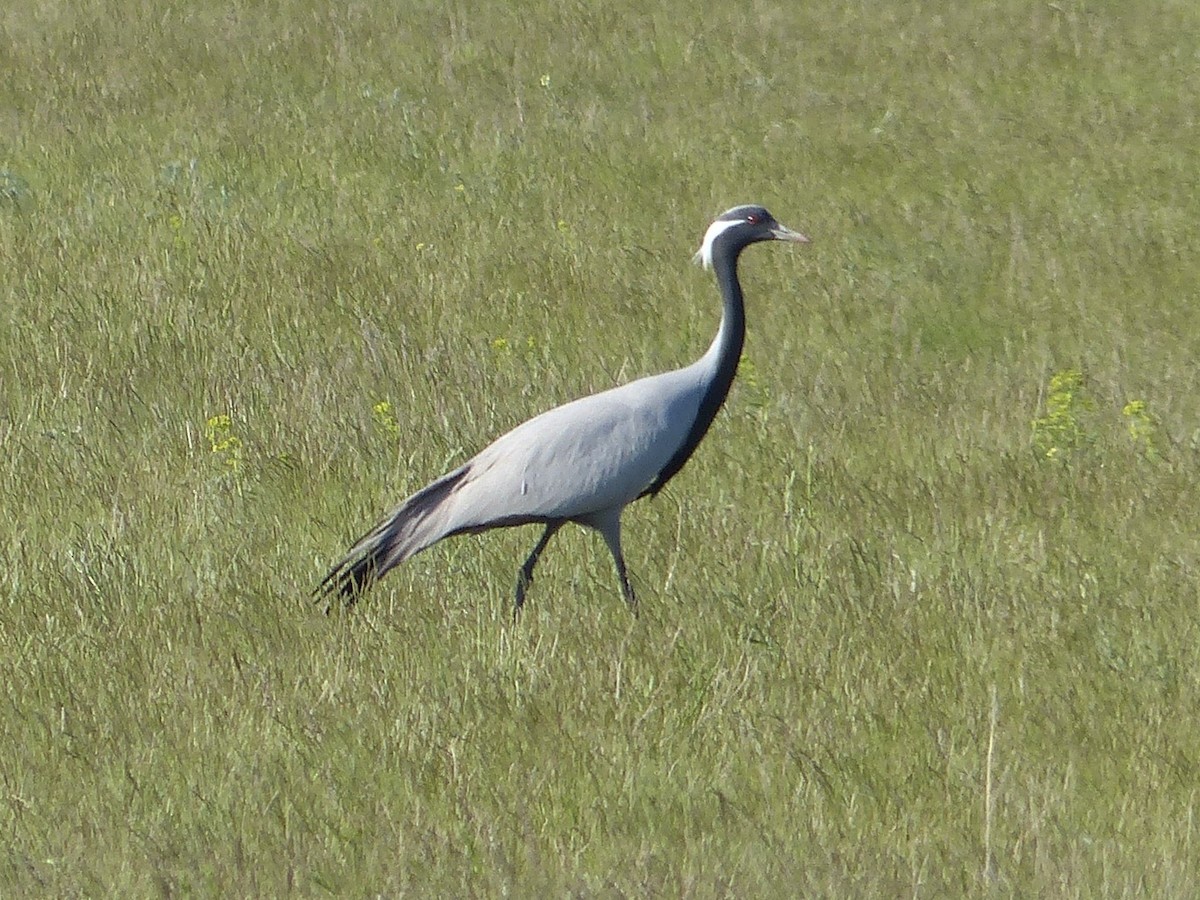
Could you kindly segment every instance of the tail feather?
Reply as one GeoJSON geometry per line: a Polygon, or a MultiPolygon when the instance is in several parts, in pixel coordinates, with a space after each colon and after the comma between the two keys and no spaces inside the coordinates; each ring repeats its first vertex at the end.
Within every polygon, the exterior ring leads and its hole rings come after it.
{"type": "Polygon", "coordinates": [[[464,466],[433,482],[407,499],[381,522],[353,545],[342,560],[331,569],[314,592],[315,598],[330,603],[339,598],[346,606],[354,604],[360,595],[392,568],[456,530],[449,518],[450,511],[447,502],[464,483],[470,467],[464,466]]]}

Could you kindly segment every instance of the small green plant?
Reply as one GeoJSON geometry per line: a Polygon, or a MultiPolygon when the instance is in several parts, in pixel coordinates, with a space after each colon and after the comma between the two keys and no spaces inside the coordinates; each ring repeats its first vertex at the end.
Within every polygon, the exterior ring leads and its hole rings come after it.
{"type": "Polygon", "coordinates": [[[520,357],[524,362],[529,362],[539,347],[535,337],[527,336],[524,341],[518,340],[510,342],[507,338],[499,337],[492,340],[490,346],[497,361],[510,361],[516,357],[520,357]]]}
{"type": "MultiPolygon", "coordinates": [[[[1096,408],[1094,400],[1090,397],[1081,371],[1077,369],[1065,369],[1054,374],[1050,380],[1045,402],[1045,414],[1032,420],[1033,443],[1039,458],[1064,462],[1092,443],[1100,423],[1090,421],[1096,408]]],[[[1122,409],[1126,433],[1139,454],[1149,460],[1158,459],[1158,419],[1150,412],[1144,400],[1136,399],[1127,401],[1122,409]]]]}
{"type": "Polygon", "coordinates": [[[376,403],[372,408],[372,415],[375,426],[379,433],[390,438],[399,437],[400,429],[390,401],[383,400],[376,403]]]}
{"type": "Polygon", "coordinates": [[[743,354],[739,364],[739,377],[742,387],[744,401],[747,406],[760,413],[769,405],[771,398],[771,389],[763,380],[757,367],[749,357],[743,354]]]}
{"type": "Polygon", "coordinates": [[[242,439],[233,432],[232,420],[228,414],[210,416],[206,421],[205,435],[210,445],[210,451],[219,458],[224,467],[235,474],[240,474],[243,464],[242,439]]]}
{"type": "Polygon", "coordinates": [[[582,247],[582,242],[580,241],[570,223],[560,218],[556,223],[556,229],[568,250],[575,254],[579,252],[582,247]]]}
{"type": "Polygon", "coordinates": [[[1148,410],[1144,400],[1129,400],[1121,410],[1126,422],[1127,432],[1136,449],[1146,458],[1152,460],[1158,458],[1157,438],[1158,426],[1156,418],[1148,410]]]}
{"type": "Polygon", "coordinates": [[[1034,446],[1039,457],[1045,459],[1065,462],[1088,442],[1088,438],[1083,421],[1094,408],[1094,402],[1087,396],[1083,376],[1080,370],[1071,368],[1059,371],[1051,377],[1047,394],[1045,415],[1034,419],[1032,425],[1034,446]]]}
{"type": "Polygon", "coordinates": [[[180,250],[184,248],[186,244],[184,233],[184,222],[182,216],[177,213],[172,213],[168,219],[168,227],[172,236],[172,248],[176,250],[180,250]]]}

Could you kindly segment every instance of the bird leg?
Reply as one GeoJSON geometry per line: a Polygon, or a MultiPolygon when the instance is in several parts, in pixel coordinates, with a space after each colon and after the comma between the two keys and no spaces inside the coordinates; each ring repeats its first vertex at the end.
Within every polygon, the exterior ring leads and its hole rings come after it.
{"type": "Polygon", "coordinates": [[[637,618],[639,614],[638,602],[634,591],[629,579],[623,555],[618,551],[614,556],[624,598],[634,617],[637,618]]]}
{"type": "Polygon", "coordinates": [[[519,617],[524,603],[525,594],[533,579],[533,572],[541,554],[551,538],[561,526],[563,522],[548,522],[541,537],[520,570],[516,586],[514,611],[513,615],[515,621],[519,617]]]}
{"type": "Polygon", "coordinates": [[[591,520],[588,524],[600,531],[613,557],[625,601],[634,617],[638,617],[638,602],[629,578],[622,550],[620,530],[620,510],[606,512],[602,517],[591,520]]]}

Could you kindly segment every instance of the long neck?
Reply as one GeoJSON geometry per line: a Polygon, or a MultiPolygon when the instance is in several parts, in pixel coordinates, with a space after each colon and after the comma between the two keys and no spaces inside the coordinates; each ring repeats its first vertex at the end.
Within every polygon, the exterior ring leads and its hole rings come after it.
{"type": "Polygon", "coordinates": [[[697,364],[704,370],[706,381],[696,417],[682,444],[642,496],[655,494],[682,468],[703,438],[727,396],[737,371],[745,338],[745,316],[742,290],[737,275],[737,265],[739,248],[729,251],[718,243],[713,259],[713,267],[723,299],[723,314],[718,332],[709,349],[697,364]]]}
{"type": "Polygon", "coordinates": [[[745,314],[742,289],[737,274],[738,255],[736,251],[732,253],[722,252],[714,253],[713,268],[723,300],[723,313],[718,333],[706,356],[712,357],[714,365],[713,380],[706,391],[700,417],[704,419],[705,407],[712,405],[703,428],[707,428],[726,397],[736,374],[745,338],[745,314]]]}

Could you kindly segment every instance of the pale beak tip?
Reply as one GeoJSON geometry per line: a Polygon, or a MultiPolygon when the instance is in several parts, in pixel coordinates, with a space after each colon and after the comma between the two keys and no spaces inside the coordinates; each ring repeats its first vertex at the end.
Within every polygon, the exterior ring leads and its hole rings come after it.
{"type": "Polygon", "coordinates": [[[811,243],[810,238],[799,232],[781,226],[778,230],[773,233],[776,239],[790,242],[806,244],[811,243]]]}

